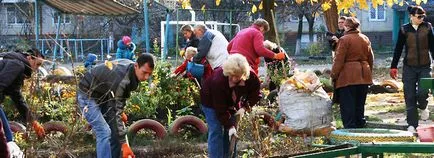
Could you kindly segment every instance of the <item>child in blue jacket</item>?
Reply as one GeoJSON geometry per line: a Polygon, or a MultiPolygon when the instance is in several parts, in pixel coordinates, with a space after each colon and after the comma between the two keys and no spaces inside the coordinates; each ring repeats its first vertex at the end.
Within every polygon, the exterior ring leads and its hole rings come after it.
{"type": "Polygon", "coordinates": [[[129,36],[123,36],[121,40],[118,41],[117,46],[118,46],[116,54],[116,59],[126,59],[133,60],[134,62],[135,58],[134,55],[134,51],[136,48],[135,44],[134,44],[129,36]]]}

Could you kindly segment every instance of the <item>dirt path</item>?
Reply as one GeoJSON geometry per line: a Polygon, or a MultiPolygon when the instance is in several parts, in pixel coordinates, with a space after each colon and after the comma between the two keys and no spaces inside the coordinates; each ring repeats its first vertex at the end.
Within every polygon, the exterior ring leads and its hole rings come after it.
{"type": "MultiPolygon", "coordinates": [[[[404,98],[403,92],[398,93],[394,93],[376,94],[368,94],[367,101],[365,107],[365,115],[374,118],[382,119],[381,120],[386,123],[393,123],[401,125],[406,125],[406,116],[404,98]]],[[[431,112],[431,117],[427,120],[420,120],[418,124],[425,125],[432,125],[433,123],[434,114],[431,112]]],[[[434,103],[433,98],[430,94],[428,108],[432,111],[434,110],[434,103]]]]}

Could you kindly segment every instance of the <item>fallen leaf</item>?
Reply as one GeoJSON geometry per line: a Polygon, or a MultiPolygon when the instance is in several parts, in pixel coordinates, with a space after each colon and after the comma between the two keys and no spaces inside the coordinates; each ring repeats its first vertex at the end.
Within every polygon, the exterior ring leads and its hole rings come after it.
{"type": "Polygon", "coordinates": [[[105,64],[105,65],[108,69],[112,70],[113,68],[113,63],[111,61],[107,61],[106,59],[105,64]]]}

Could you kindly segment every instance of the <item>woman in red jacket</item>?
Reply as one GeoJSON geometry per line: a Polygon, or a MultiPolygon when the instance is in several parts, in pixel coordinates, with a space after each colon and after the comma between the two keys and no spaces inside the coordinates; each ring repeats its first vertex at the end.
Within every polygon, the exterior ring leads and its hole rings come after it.
{"type": "Polygon", "coordinates": [[[264,38],[263,33],[269,31],[269,24],[266,20],[262,19],[256,19],[252,26],[244,29],[237,33],[237,34],[230,42],[227,48],[230,55],[236,53],[245,56],[249,64],[257,75],[258,73],[258,69],[260,62],[260,57],[266,57],[272,59],[282,60],[286,58],[284,52],[280,52],[276,54],[270,50],[266,49],[263,44],[264,38]]]}

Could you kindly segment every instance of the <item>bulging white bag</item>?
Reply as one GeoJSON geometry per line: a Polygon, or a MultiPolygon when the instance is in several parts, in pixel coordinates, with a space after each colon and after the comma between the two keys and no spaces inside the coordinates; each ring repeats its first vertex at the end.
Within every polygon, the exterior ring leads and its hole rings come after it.
{"type": "Polygon", "coordinates": [[[296,131],[302,131],[318,129],[332,126],[331,125],[332,119],[332,102],[331,100],[320,84],[319,79],[314,73],[310,72],[305,73],[299,72],[282,84],[280,88],[278,101],[280,110],[285,117],[284,125],[296,131]]]}

